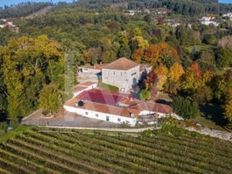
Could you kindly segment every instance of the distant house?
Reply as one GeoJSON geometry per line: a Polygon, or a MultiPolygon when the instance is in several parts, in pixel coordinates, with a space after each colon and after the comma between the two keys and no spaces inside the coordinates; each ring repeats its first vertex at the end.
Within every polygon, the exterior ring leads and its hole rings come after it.
{"type": "Polygon", "coordinates": [[[102,82],[108,84],[118,87],[120,92],[127,93],[132,87],[138,83],[140,76],[140,65],[128,59],[123,57],[124,58],[120,58],[107,65],[102,68],[102,82]]]}
{"type": "Polygon", "coordinates": [[[223,18],[228,19],[232,21],[232,13],[225,13],[227,14],[223,14],[223,18]]]}
{"type": "Polygon", "coordinates": [[[168,20],[165,20],[166,25],[171,26],[169,27],[175,28],[181,25],[181,23],[180,23],[175,20],[171,19],[166,19],[168,20]]]}
{"type": "Polygon", "coordinates": [[[202,25],[206,25],[209,26],[210,25],[219,26],[219,23],[215,21],[215,17],[210,17],[212,16],[207,17],[209,16],[205,16],[203,17],[199,20],[202,25]]]}
{"type": "Polygon", "coordinates": [[[17,32],[19,32],[19,28],[15,25],[14,24],[13,22],[5,19],[0,19],[0,29],[2,29],[6,28],[13,32],[19,33],[17,32]]]}

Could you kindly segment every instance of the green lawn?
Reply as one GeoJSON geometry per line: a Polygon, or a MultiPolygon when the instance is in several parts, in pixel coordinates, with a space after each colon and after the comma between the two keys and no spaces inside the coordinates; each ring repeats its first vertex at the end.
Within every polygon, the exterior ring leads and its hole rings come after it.
{"type": "Polygon", "coordinates": [[[118,87],[111,85],[100,82],[98,85],[99,88],[109,91],[114,92],[118,92],[119,91],[118,87]]]}
{"type": "Polygon", "coordinates": [[[177,174],[208,173],[229,174],[232,170],[232,143],[208,137],[178,129],[171,134],[165,131],[148,132],[141,134],[132,134],[97,131],[86,131],[51,129],[39,128],[34,128],[20,133],[5,142],[0,144],[0,173],[78,173],[87,174],[91,173],[106,174],[119,173],[126,174],[139,173],[137,174],[152,173],[173,173],[177,174]]]}

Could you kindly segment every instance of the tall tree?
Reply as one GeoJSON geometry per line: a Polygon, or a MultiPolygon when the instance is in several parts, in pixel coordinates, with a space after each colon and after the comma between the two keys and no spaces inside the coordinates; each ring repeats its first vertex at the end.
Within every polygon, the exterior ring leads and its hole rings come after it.
{"type": "Polygon", "coordinates": [[[47,36],[43,35],[36,38],[22,37],[15,39],[10,40],[6,46],[1,48],[0,52],[3,59],[3,67],[4,83],[6,87],[7,91],[7,99],[8,105],[7,110],[9,117],[13,120],[17,120],[18,117],[22,117],[26,115],[38,106],[38,97],[42,88],[44,84],[49,84],[52,82],[57,84],[58,88],[63,89],[64,84],[63,81],[64,61],[64,57],[61,51],[60,46],[56,41],[49,40],[47,36]]]}
{"type": "Polygon", "coordinates": [[[39,107],[45,112],[52,113],[56,113],[60,107],[62,103],[62,95],[58,88],[58,86],[54,84],[51,84],[44,86],[40,93],[39,98],[39,107]]]}

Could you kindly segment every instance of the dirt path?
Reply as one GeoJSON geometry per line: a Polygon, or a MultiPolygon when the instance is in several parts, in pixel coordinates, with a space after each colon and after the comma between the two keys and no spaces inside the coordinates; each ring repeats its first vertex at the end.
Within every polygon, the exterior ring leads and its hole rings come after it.
{"type": "Polygon", "coordinates": [[[65,129],[69,129],[84,130],[97,130],[104,131],[119,132],[133,133],[137,133],[142,132],[148,130],[152,130],[157,129],[153,127],[139,128],[98,128],[82,127],[71,127],[55,126],[39,126],[42,127],[50,128],[65,129]]]}
{"type": "Polygon", "coordinates": [[[201,134],[206,135],[217,138],[228,141],[232,142],[232,133],[224,131],[217,130],[204,127],[204,128],[197,129],[192,127],[185,127],[186,130],[196,132],[201,134]]]}

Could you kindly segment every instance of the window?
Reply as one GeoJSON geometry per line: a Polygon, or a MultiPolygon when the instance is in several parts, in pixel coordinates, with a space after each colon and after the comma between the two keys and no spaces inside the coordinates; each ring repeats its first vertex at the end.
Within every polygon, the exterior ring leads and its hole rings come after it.
{"type": "Polygon", "coordinates": [[[135,72],[131,74],[131,76],[135,76],[136,74],[136,72],[135,72]]]}
{"type": "Polygon", "coordinates": [[[100,115],[96,114],[94,115],[97,117],[100,115]]]}
{"type": "Polygon", "coordinates": [[[121,119],[120,118],[116,119],[119,121],[117,122],[121,122],[121,119]]]}
{"type": "Polygon", "coordinates": [[[106,116],[106,121],[109,121],[109,116],[106,116]]]}
{"type": "Polygon", "coordinates": [[[88,115],[88,112],[85,112],[85,115],[88,115]]]}

